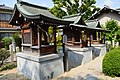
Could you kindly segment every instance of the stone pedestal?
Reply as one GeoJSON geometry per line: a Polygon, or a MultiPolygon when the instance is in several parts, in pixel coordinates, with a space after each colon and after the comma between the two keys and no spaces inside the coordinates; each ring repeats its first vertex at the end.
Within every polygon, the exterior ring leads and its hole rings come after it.
{"type": "Polygon", "coordinates": [[[100,56],[104,56],[106,53],[106,44],[92,44],[93,48],[94,47],[93,51],[93,55],[97,57],[100,56]]]}
{"type": "MultiPolygon", "coordinates": [[[[80,47],[76,48],[72,47],[73,48],[69,47],[66,47],[66,48],[68,51],[68,66],[69,70],[82,64],[88,63],[88,62],[92,60],[92,49],[90,47],[86,48],[78,48],[80,47]]],[[[62,49],[61,50],[62,52],[62,49]]]]}
{"type": "Polygon", "coordinates": [[[72,67],[76,67],[82,64],[84,64],[92,60],[92,50],[89,48],[71,48],[67,47],[68,51],[68,61],[69,69],[74,68],[72,67]]]}
{"type": "Polygon", "coordinates": [[[53,54],[42,56],[38,57],[40,56],[34,56],[29,54],[23,53],[17,53],[17,67],[18,71],[20,71],[23,75],[27,76],[32,80],[51,80],[51,79],[56,77],[62,74],[63,72],[64,74],[63,60],[63,56],[65,56],[61,53],[62,54],[53,54]]]}

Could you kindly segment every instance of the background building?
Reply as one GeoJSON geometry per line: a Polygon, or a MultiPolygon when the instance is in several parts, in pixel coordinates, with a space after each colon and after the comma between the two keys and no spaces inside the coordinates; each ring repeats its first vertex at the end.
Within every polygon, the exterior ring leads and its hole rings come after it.
{"type": "Polygon", "coordinates": [[[89,18],[92,19],[97,19],[100,23],[101,25],[105,25],[105,22],[109,21],[111,19],[116,20],[120,26],[120,9],[113,9],[108,6],[104,6],[104,8],[103,8],[95,14],[92,14],[94,15],[89,18]]]}
{"type": "Polygon", "coordinates": [[[3,4],[4,5],[0,5],[0,40],[4,37],[9,37],[13,34],[17,32],[20,32],[20,27],[9,25],[9,21],[11,17],[13,12],[13,8],[8,7],[3,4]]]}

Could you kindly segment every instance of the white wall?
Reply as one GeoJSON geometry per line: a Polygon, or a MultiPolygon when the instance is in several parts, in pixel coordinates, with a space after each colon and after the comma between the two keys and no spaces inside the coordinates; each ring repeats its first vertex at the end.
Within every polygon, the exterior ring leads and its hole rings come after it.
{"type": "Polygon", "coordinates": [[[105,13],[103,14],[102,14],[97,18],[100,23],[101,24],[105,25],[105,21],[106,22],[111,19],[113,19],[119,22],[118,23],[120,26],[120,15],[113,13],[105,13]]]}

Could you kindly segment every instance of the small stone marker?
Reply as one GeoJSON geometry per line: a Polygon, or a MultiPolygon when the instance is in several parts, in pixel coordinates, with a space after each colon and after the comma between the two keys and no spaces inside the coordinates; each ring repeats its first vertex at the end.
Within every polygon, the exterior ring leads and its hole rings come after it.
{"type": "Polygon", "coordinates": [[[67,36],[65,35],[63,35],[63,43],[67,43],[67,36]]]}
{"type": "Polygon", "coordinates": [[[13,45],[11,44],[9,45],[10,55],[10,62],[13,62],[13,45]]]}

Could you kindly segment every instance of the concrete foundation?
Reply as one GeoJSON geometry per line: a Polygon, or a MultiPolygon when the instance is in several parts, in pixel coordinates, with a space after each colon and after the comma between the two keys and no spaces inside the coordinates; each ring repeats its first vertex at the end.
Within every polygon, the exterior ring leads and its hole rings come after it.
{"type": "Polygon", "coordinates": [[[63,56],[65,56],[61,53],[62,54],[53,54],[42,56],[38,57],[40,56],[34,56],[29,54],[23,53],[17,53],[17,67],[18,71],[19,71],[24,75],[28,77],[32,80],[51,80],[51,79],[56,77],[62,74],[63,72],[64,74],[63,60],[63,56]]]}
{"type": "Polygon", "coordinates": [[[93,59],[99,56],[104,56],[106,53],[106,44],[95,44],[97,45],[93,44],[92,43],[93,49],[93,59]]]}
{"type": "Polygon", "coordinates": [[[68,51],[68,63],[69,69],[79,66],[79,65],[84,64],[92,60],[92,49],[88,48],[73,48],[67,47],[68,51]]]}
{"type": "MultiPolygon", "coordinates": [[[[69,70],[82,64],[84,64],[92,60],[92,48],[91,47],[87,48],[77,48],[71,47],[73,48],[69,47],[66,47],[66,49],[68,52],[68,68],[69,70]]],[[[62,53],[62,48],[61,51],[62,53]]]]}

